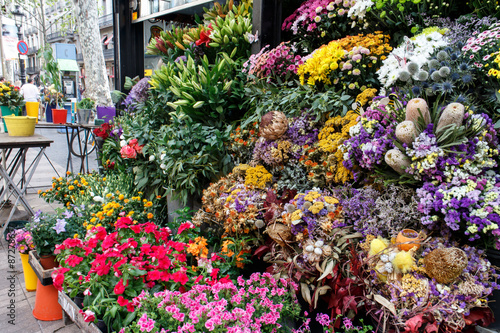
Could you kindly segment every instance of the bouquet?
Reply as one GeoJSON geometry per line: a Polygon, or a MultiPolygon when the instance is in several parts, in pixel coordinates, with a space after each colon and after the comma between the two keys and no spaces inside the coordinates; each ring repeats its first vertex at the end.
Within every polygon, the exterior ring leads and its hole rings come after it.
{"type": "Polygon", "coordinates": [[[7,106],[11,109],[14,109],[21,106],[25,104],[23,95],[21,95],[19,88],[14,86],[13,84],[8,81],[0,83],[0,105],[7,106]]]}
{"type": "Polygon", "coordinates": [[[57,91],[54,85],[54,84],[45,89],[44,94],[44,99],[48,104],[52,106],[56,106],[56,108],[59,108],[59,105],[65,101],[65,97],[64,96],[61,92],[57,91]]]}

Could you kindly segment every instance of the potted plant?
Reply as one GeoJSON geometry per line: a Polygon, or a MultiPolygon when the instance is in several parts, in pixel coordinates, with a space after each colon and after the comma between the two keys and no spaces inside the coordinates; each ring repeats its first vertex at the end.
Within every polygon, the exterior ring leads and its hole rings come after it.
{"type": "Polygon", "coordinates": [[[7,235],[7,240],[9,243],[9,248],[15,248],[19,253],[21,258],[26,290],[29,291],[35,291],[37,286],[37,277],[33,270],[28,262],[29,252],[30,251],[35,249],[35,247],[31,233],[24,228],[16,229],[11,232],[7,235]]]}
{"type": "MultiPolygon", "coordinates": [[[[0,106],[2,117],[13,115],[18,116],[20,112],[20,107],[25,105],[24,98],[21,94],[18,87],[15,87],[11,82],[7,81],[0,84],[0,106]]],[[[7,132],[7,128],[4,120],[4,131],[7,132]]]]}
{"type": "Polygon", "coordinates": [[[80,124],[88,124],[93,111],[95,107],[95,101],[90,98],[83,98],[82,100],[77,103],[77,122],[80,124]]]}
{"type": "Polygon", "coordinates": [[[60,103],[64,103],[64,95],[61,93],[62,89],[59,66],[53,54],[52,46],[46,46],[40,50],[40,55],[43,59],[44,63],[43,67],[43,71],[41,74],[41,81],[48,87],[45,92],[45,99],[47,103],[46,114],[46,118],[48,122],[52,122],[54,120],[55,123],[66,123],[67,111],[65,108],[60,109],[60,103]],[[53,119],[53,115],[56,115],[57,119],[53,119]],[[52,112],[54,109],[54,105],[56,111],[52,112]]]}

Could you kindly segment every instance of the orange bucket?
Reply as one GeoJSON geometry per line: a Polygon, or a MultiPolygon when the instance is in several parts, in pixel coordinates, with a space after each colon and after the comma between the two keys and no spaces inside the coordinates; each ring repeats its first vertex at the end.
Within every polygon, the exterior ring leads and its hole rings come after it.
{"type": "Polygon", "coordinates": [[[39,279],[37,283],[37,288],[35,302],[35,307],[33,311],[33,315],[36,319],[44,321],[53,321],[62,319],[62,308],[58,301],[58,292],[53,285],[43,286],[39,279]]]}
{"type": "Polygon", "coordinates": [[[60,124],[65,124],[67,121],[67,109],[63,109],[52,109],[53,123],[60,124]]]}

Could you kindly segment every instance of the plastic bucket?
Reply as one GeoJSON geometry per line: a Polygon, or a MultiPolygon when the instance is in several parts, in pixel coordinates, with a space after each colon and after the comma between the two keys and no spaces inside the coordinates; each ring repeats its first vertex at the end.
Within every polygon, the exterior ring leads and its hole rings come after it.
{"type": "MultiPolygon", "coordinates": [[[[2,117],[13,115],[18,116],[19,114],[19,107],[18,107],[11,109],[10,107],[2,105],[3,106],[0,106],[2,117]]],[[[5,120],[3,121],[4,125],[4,132],[7,133],[8,131],[7,126],[5,120]]]]}
{"type": "Polygon", "coordinates": [[[46,122],[53,122],[52,113],[52,109],[53,107],[49,104],[47,102],[46,107],[45,115],[46,117],[46,122]]]}
{"type": "Polygon", "coordinates": [[[38,123],[39,109],[39,102],[26,102],[26,108],[27,116],[34,117],[36,118],[36,123],[38,123]]]}
{"type": "Polygon", "coordinates": [[[23,116],[17,116],[12,115],[3,117],[4,121],[7,126],[9,136],[33,136],[35,131],[36,119],[35,117],[23,116]]]}
{"type": "Polygon", "coordinates": [[[113,119],[116,115],[116,111],[115,107],[109,107],[101,106],[97,106],[96,110],[98,119],[102,119],[106,121],[108,123],[113,120],[113,119]]]}
{"type": "Polygon", "coordinates": [[[67,118],[68,110],[63,108],[64,109],[57,109],[53,108],[52,111],[52,117],[53,123],[58,124],[64,124],[67,122],[67,118]]]}
{"type": "Polygon", "coordinates": [[[38,279],[34,271],[28,261],[29,257],[29,254],[26,254],[20,253],[22,264],[24,276],[26,290],[29,291],[35,291],[37,287],[37,283],[38,279]]]}
{"type": "Polygon", "coordinates": [[[79,124],[89,124],[90,119],[92,112],[92,110],[90,109],[78,109],[76,115],[78,125],[79,124]]]}

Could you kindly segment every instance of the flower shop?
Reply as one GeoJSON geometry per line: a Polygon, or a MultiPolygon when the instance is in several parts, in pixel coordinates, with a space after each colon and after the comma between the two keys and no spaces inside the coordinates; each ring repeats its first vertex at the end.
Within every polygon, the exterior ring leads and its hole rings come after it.
{"type": "Polygon", "coordinates": [[[57,256],[51,275],[53,287],[77,304],[85,329],[99,323],[105,332],[474,332],[480,327],[491,330],[500,327],[498,271],[500,264],[500,187],[499,160],[500,96],[500,8],[497,1],[417,0],[327,0],[283,1],[282,43],[250,52],[259,35],[252,25],[252,0],[229,1],[206,10],[194,23],[163,31],[149,42],[147,53],[162,57],[162,63],[150,78],[127,79],[132,87],[120,105],[120,114],[94,131],[102,141],[99,152],[102,168],[99,173],[71,174],[53,180],[52,187],[39,193],[46,201],[61,203],[57,214],[39,214],[10,238],[20,253],[57,256]]]}

